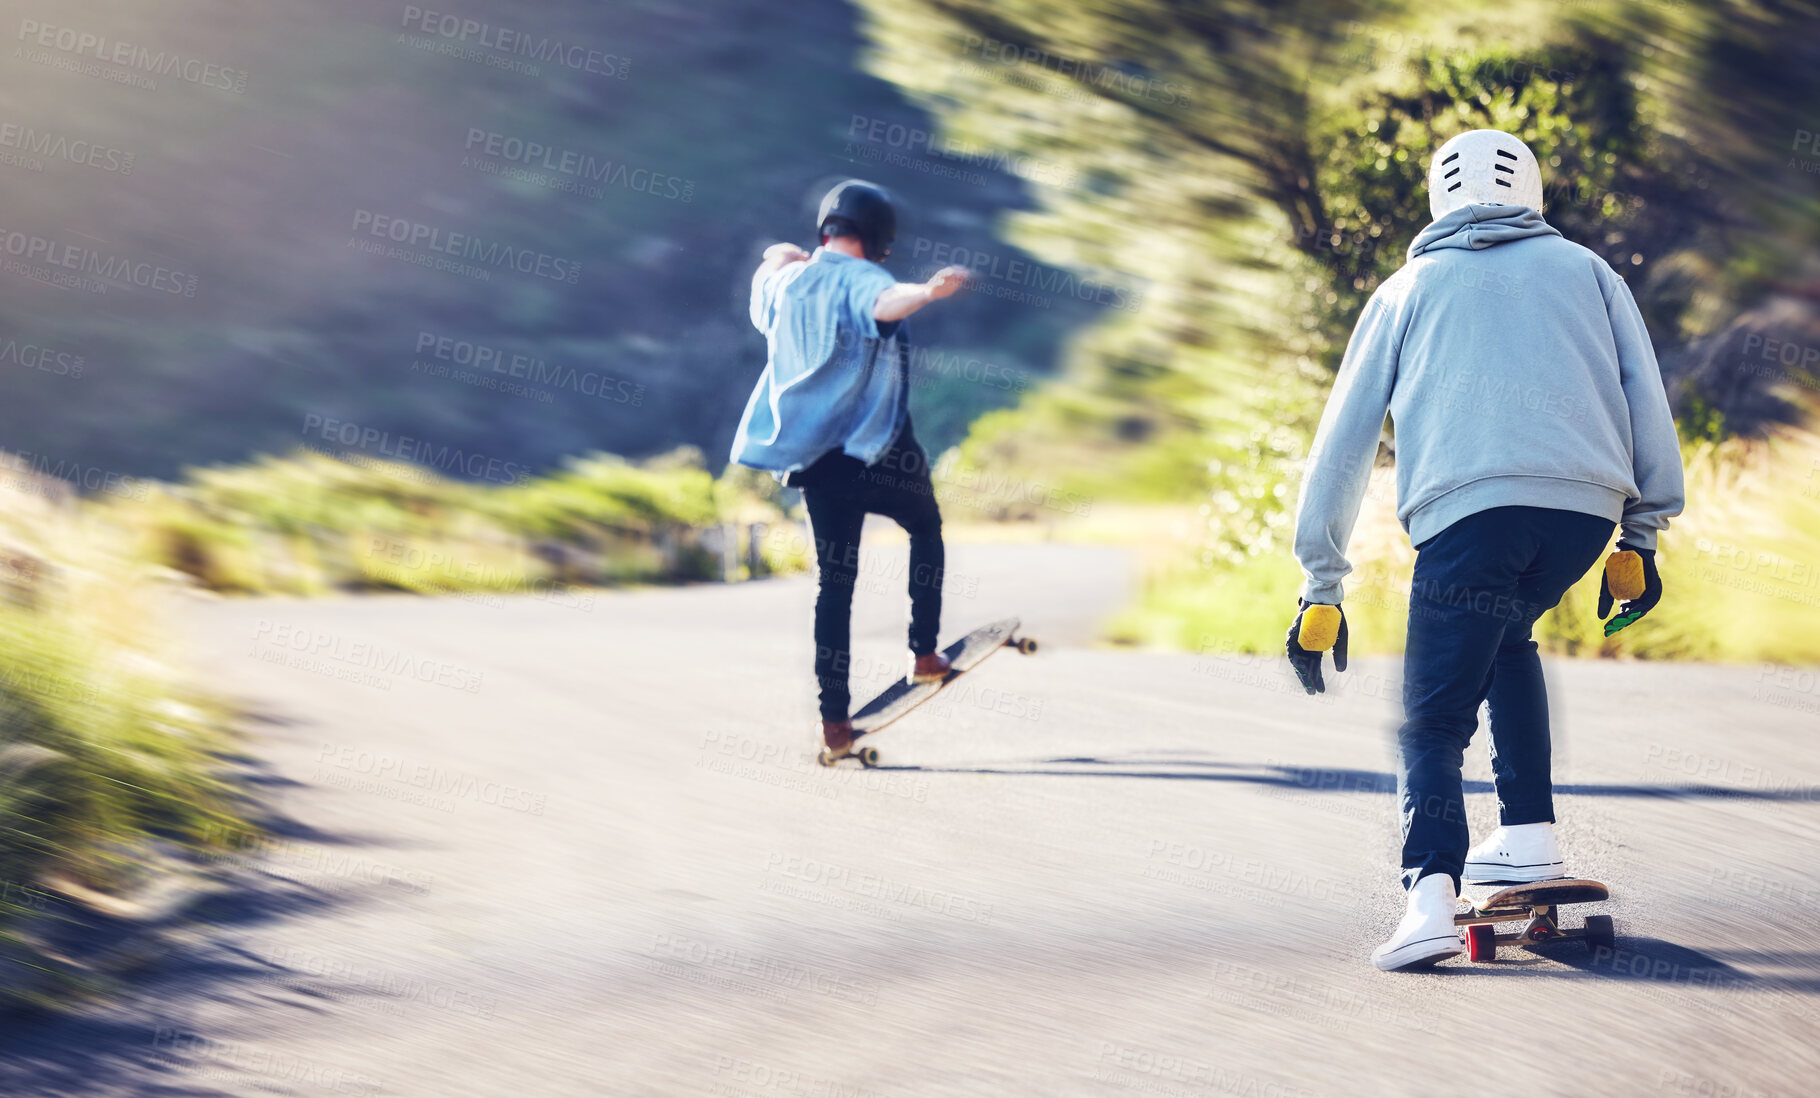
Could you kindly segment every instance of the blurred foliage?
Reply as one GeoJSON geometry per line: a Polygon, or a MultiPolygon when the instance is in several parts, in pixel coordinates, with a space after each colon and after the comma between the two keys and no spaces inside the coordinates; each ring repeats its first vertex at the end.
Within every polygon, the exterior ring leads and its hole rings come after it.
{"type": "MultiPolygon", "coordinates": [[[[1591,569],[1534,631],[1543,650],[1557,655],[1796,664],[1820,664],[1820,603],[1811,580],[1820,534],[1820,434],[1782,428],[1766,439],[1693,440],[1683,446],[1690,498],[1702,501],[1676,522],[1657,557],[1666,595],[1661,605],[1638,623],[1607,639],[1595,612],[1601,569],[1591,569]],[[1786,479],[1793,470],[1805,470],[1802,480],[1791,487],[1786,479]]],[[[1262,555],[1216,570],[1197,566],[1186,551],[1151,568],[1137,601],[1110,624],[1107,635],[1116,643],[1183,648],[1214,657],[1250,653],[1278,654],[1302,579],[1288,553],[1262,555]]],[[[1414,553],[1393,514],[1394,469],[1379,468],[1349,554],[1356,571],[1345,581],[1351,652],[1358,655],[1402,652],[1414,553]]]]}
{"type": "Polygon", "coordinates": [[[239,797],[224,776],[221,756],[228,748],[223,708],[192,685],[173,654],[179,649],[163,627],[162,586],[117,530],[95,526],[89,513],[57,481],[11,470],[0,482],[0,940],[0,1001],[29,999],[72,976],[68,965],[43,951],[42,920],[58,918],[60,897],[72,891],[113,891],[133,887],[145,873],[153,846],[207,850],[238,829],[239,797]]]}
{"type": "Polygon", "coordinates": [[[700,451],[686,448],[636,464],[605,453],[570,460],[559,472],[510,484],[479,484],[448,478],[411,463],[342,458],[308,450],[242,465],[193,470],[184,483],[148,485],[140,496],[116,496],[97,501],[107,519],[134,532],[143,555],[213,591],[310,595],[332,590],[388,589],[427,594],[463,592],[542,593],[569,585],[719,578],[723,564],[718,543],[722,523],[786,522],[778,495],[741,471],[718,482],[704,469],[700,451]]]}
{"type": "MultiPolygon", "coordinates": [[[[1760,438],[1805,416],[1791,385],[1813,387],[1812,364],[1748,369],[1741,356],[1768,340],[1813,347],[1820,290],[1820,199],[1799,141],[1820,114],[1820,8],[1810,3],[1633,5],[1465,4],[1443,8],[1386,2],[1173,4],[1152,0],[1064,8],[1035,0],[861,0],[874,49],[868,63],[936,113],[948,133],[1053,160],[1085,186],[1033,186],[1038,209],[1007,215],[1004,233],[1042,259],[1140,282],[1141,304],[1078,337],[1062,377],[1010,410],[981,418],[959,452],[963,468],[996,470],[1013,482],[1039,477],[1090,500],[1200,501],[1204,530],[1184,560],[1153,578],[1154,592],[1124,632],[1189,645],[1217,618],[1221,636],[1274,647],[1282,628],[1244,629],[1252,599],[1287,600],[1297,585],[1286,545],[1300,464],[1355,315],[1428,219],[1425,173],[1431,151],[1461,130],[1494,126],[1523,136],[1542,160],[1550,221],[1623,272],[1642,306],[1688,439],[1760,438]]],[[[944,504],[976,507],[988,517],[1019,517],[1017,506],[947,488],[944,504]]],[[[1767,496],[1762,523],[1786,523],[1792,505],[1767,496]]]]}

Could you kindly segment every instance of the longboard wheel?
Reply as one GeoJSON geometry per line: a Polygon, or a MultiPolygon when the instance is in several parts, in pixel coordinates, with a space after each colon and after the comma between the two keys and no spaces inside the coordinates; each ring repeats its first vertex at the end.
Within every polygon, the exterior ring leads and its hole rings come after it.
{"type": "Polygon", "coordinates": [[[1034,655],[1038,650],[1038,642],[1033,638],[1024,637],[1016,639],[1015,646],[1020,653],[1024,655],[1034,655]]]}
{"type": "Polygon", "coordinates": [[[817,758],[819,764],[824,767],[831,767],[838,761],[828,748],[825,747],[819,751],[817,758]]]}
{"type": "Polygon", "coordinates": [[[1496,951],[1495,928],[1489,924],[1477,924],[1466,927],[1466,936],[1469,959],[1475,962],[1494,960],[1496,951]]]}
{"type": "Polygon", "coordinates": [[[1612,917],[1607,915],[1590,915],[1585,918],[1584,937],[1589,948],[1596,951],[1602,948],[1610,952],[1615,948],[1615,932],[1612,917]]]}
{"type": "Polygon", "coordinates": [[[870,767],[878,766],[879,761],[879,751],[874,747],[865,747],[854,753],[863,766],[870,767]]]}

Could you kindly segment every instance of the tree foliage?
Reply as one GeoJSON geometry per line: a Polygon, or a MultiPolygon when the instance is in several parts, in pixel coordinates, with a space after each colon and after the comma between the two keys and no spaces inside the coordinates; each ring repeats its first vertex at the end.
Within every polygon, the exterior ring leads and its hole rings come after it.
{"type": "MultiPolygon", "coordinates": [[[[1130,2],[1066,7],[1029,0],[866,0],[875,69],[927,103],[951,130],[1066,164],[1081,187],[1036,187],[1039,209],[1008,216],[1006,233],[1049,260],[1105,268],[1145,284],[1142,310],[1111,318],[1079,342],[1066,382],[983,424],[968,447],[975,461],[1055,464],[1073,446],[1077,478],[1092,491],[1143,496],[1208,492],[1238,514],[1241,531],[1210,552],[1258,551],[1282,525],[1270,492],[1304,444],[1322,385],[1366,296],[1403,262],[1406,245],[1428,220],[1424,174],[1432,150],[1462,129],[1495,126],[1529,141],[1543,164],[1551,222],[1600,254],[1631,281],[1670,370],[1680,370],[1687,351],[1803,274],[1816,235],[1812,178],[1785,161],[1785,144],[1816,111],[1820,17],[1812,4],[1529,7],[1471,4],[1449,10],[1375,3],[1291,4],[1130,2]]],[[[1789,410],[1758,399],[1754,417],[1723,408],[1727,430],[1748,430],[1789,410]]],[[[1679,398],[1687,410],[1719,399],[1690,374],[1679,398]]]]}

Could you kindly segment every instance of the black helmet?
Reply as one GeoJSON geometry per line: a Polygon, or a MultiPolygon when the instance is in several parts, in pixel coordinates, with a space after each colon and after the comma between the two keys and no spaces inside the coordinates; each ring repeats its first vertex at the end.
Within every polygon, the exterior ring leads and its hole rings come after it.
{"type": "Polygon", "coordinates": [[[818,234],[823,237],[850,234],[857,237],[867,258],[875,261],[883,259],[889,252],[889,245],[895,240],[896,218],[894,205],[886,192],[875,184],[851,178],[837,185],[828,192],[821,202],[817,222],[818,234]],[[835,232],[829,232],[830,221],[838,223],[835,232]]]}

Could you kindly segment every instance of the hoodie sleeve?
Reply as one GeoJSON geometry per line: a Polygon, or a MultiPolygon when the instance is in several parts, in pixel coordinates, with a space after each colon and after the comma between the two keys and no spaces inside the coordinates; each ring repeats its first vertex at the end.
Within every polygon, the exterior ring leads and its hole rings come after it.
{"type": "Polygon", "coordinates": [[[1294,550],[1305,577],[1302,598],[1311,603],[1339,604],[1343,597],[1342,578],[1353,569],[1345,554],[1368,482],[1396,377],[1401,333],[1395,312],[1374,296],[1362,313],[1353,332],[1309,454],[1299,500],[1294,550]]]}
{"type": "Polygon", "coordinates": [[[1668,527],[1670,518],[1681,513],[1684,505],[1684,481],[1678,437],[1654,351],[1640,312],[1625,281],[1614,274],[1615,283],[1608,296],[1607,307],[1618,357],[1621,385],[1626,398],[1631,431],[1633,471],[1641,498],[1627,504],[1621,522],[1621,539],[1627,546],[1655,550],[1658,532],[1668,527]]]}

